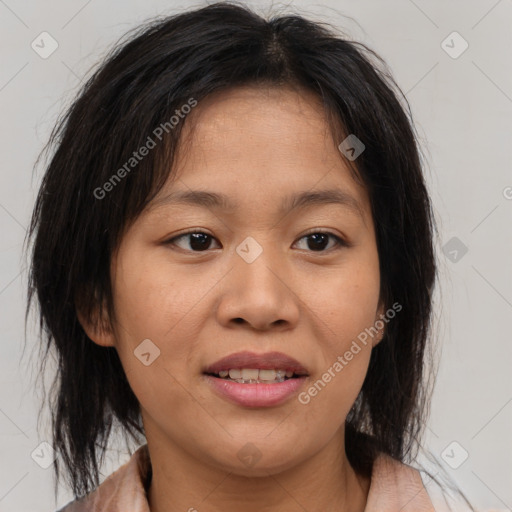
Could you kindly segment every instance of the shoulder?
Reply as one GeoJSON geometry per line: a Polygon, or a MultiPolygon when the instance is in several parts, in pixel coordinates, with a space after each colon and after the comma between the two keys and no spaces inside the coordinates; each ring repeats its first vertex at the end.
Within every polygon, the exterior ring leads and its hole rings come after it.
{"type": "Polygon", "coordinates": [[[79,499],[70,502],[55,512],[124,512],[128,510],[132,512],[149,512],[146,490],[146,483],[150,470],[150,460],[146,443],[135,451],[127,462],[106,478],[95,490],[79,499]]]}
{"type": "MultiPolygon", "coordinates": [[[[459,495],[448,493],[449,485],[445,489],[440,484],[440,479],[432,478],[429,473],[412,467],[381,452],[374,461],[373,465],[371,481],[365,512],[473,512],[477,510],[475,504],[472,504],[473,510],[459,495]]],[[[482,512],[500,512],[496,509],[477,508],[482,512]]],[[[435,477],[440,473],[436,472],[435,477]]]]}
{"type": "Polygon", "coordinates": [[[365,512],[376,512],[396,510],[403,512],[436,512],[423,483],[421,475],[418,470],[381,452],[374,461],[369,492],[365,512]]]}

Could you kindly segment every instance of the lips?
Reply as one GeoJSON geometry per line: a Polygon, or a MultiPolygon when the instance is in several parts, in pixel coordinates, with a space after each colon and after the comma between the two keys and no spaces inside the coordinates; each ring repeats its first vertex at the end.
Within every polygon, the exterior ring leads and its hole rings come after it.
{"type": "Polygon", "coordinates": [[[245,351],[232,354],[219,360],[212,364],[206,367],[203,373],[213,375],[217,375],[222,371],[228,371],[234,369],[248,369],[246,368],[265,370],[282,370],[285,372],[292,372],[297,376],[304,376],[308,375],[307,369],[296,360],[286,354],[279,352],[269,352],[261,354],[245,351]]]}
{"type": "Polygon", "coordinates": [[[307,369],[296,360],[280,352],[270,352],[263,354],[258,354],[251,352],[239,352],[221,359],[205,368],[203,374],[206,382],[217,396],[239,406],[252,408],[257,407],[274,407],[284,404],[297,394],[304,385],[309,376],[307,369]],[[279,380],[264,380],[279,374],[279,380]],[[256,370],[259,378],[254,380],[256,370]],[[236,379],[239,375],[242,379],[236,379]],[[229,374],[230,378],[225,378],[229,374]]]}

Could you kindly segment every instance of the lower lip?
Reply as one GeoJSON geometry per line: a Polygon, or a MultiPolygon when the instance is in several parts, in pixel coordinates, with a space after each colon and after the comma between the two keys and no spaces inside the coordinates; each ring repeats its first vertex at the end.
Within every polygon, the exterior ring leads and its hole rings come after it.
{"type": "Polygon", "coordinates": [[[223,397],[239,405],[249,407],[269,407],[279,405],[284,402],[297,392],[304,382],[306,377],[291,378],[279,383],[265,384],[259,383],[243,384],[209,375],[205,375],[207,381],[213,388],[218,393],[223,397]]]}

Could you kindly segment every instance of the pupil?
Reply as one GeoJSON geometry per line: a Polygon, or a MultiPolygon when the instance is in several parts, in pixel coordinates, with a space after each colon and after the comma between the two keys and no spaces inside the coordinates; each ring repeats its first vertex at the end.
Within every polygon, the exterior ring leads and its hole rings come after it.
{"type": "Polygon", "coordinates": [[[197,250],[203,250],[208,248],[210,240],[209,241],[210,236],[202,233],[192,233],[191,235],[190,233],[191,239],[190,245],[192,249],[197,250]]]}
{"type": "MultiPolygon", "coordinates": [[[[320,249],[323,249],[327,244],[328,240],[328,236],[322,233],[318,233],[316,234],[309,235],[309,239],[314,239],[315,243],[316,244],[320,243],[320,249]],[[321,239],[322,237],[324,243],[320,242],[320,237],[321,239]]],[[[314,250],[319,248],[318,245],[314,245],[311,248],[311,244],[308,243],[308,248],[314,250]]]]}

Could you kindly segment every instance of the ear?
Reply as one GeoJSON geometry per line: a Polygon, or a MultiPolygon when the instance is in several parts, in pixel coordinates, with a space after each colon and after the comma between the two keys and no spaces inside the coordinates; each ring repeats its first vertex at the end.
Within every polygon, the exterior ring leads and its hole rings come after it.
{"type": "Polygon", "coordinates": [[[378,334],[375,335],[372,343],[374,348],[383,338],[385,333],[385,329],[386,323],[383,319],[385,315],[384,316],[385,308],[385,304],[381,301],[379,301],[379,305],[376,313],[374,325],[378,330],[378,334]]]}
{"type": "Polygon", "coordinates": [[[80,301],[75,299],[75,308],[78,320],[88,337],[95,343],[101,346],[115,346],[115,338],[106,311],[106,307],[96,306],[89,319],[80,305],[80,301]]]}

